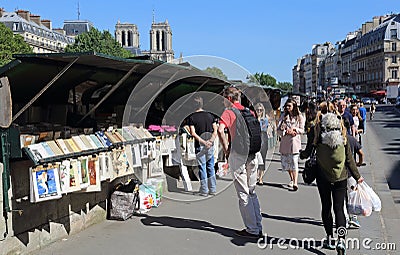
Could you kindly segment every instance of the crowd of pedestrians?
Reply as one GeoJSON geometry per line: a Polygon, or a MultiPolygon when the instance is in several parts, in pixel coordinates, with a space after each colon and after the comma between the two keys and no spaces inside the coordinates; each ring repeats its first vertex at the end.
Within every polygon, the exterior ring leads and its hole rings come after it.
{"type": "MultiPolygon", "coordinates": [[[[366,124],[367,112],[362,103],[345,100],[324,101],[319,103],[306,101],[299,107],[295,99],[289,98],[285,103],[276,127],[280,142],[279,148],[282,170],[288,172],[289,178],[288,188],[292,191],[297,191],[299,187],[299,159],[307,159],[315,152],[318,169],[315,177],[321,204],[321,216],[326,236],[323,243],[324,248],[337,250],[338,254],[345,254],[345,232],[338,232],[336,242],[334,236],[334,229],[354,227],[360,227],[357,217],[348,213],[346,208],[348,188],[348,180],[354,178],[353,182],[362,183],[363,179],[359,172],[357,167],[364,165],[364,154],[362,150],[361,136],[366,133],[366,124]],[[303,134],[307,134],[307,145],[302,149],[301,138],[303,134]]],[[[238,128],[240,112],[246,109],[240,102],[241,94],[240,90],[235,87],[229,87],[224,90],[224,101],[225,109],[219,119],[218,127],[213,116],[203,111],[201,98],[196,98],[195,102],[197,106],[196,112],[189,117],[190,132],[196,140],[196,149],[200,180],[200,194],[207,196],[216,192],[214,161],[212,154],[214,141],[218,135],[220,143],[232,173],[233,181],[239,203],[239,209],[245,228],[235,232],[239,236],[250,238],[259,238],[263,236],[260,204],[255,189],[257,184],[262,185],[266,167],[266,161],[268,146],[268,127],[273,120],[268,118],[264,105],[260,102],[251,107],[254,111],[249,112],[258,122],[260,146],[257,150],[244,154],[234,146],[240,135],[238,128]]]]}

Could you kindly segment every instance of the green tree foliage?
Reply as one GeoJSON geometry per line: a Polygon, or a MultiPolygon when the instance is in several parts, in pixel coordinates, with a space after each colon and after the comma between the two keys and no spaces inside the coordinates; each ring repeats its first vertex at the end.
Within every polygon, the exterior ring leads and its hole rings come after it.
{"type": "Polygon", "coordinates": [[[122,48],[122,46],[114,39],[109,31],[105,31],[101,32],[96,28],[92,28],[88,33],[83,33],[79,35],[75,38],[75,43],[66,47],[65,52],[91,52],[91,51],[108,55],[124,58],[132,57],[132,53],[122,48]]]}
{"type": "Polygon", "coordinates": [[[8,63],[13,60],[12,56],[13,54],[17,54],[32,53],[33,51],[31,47],[25,42],[22,36],[18,35],[14,35],[12,31],[2,23],[0,23],[0,66],[2,66],[8,63]]]}
{"type": "Polygon", "coordinates": [[[292,91],[293,89],[293,85],[289,82],[278,82],[277,87],[283,91],[288,92],[292,91]]]}
{"type": "Polygon", "coordinates": [[[268,74],[260,73],[255,73],[255,74],[249,77],[249,81],[255,83],[262,85],[265,85],[275,87],[277,86],[277,82],[275,78],[272,76],[268,74]]]}
{"type": "Polygon", "coordinates": [[[277,80],[272,76],[268,74],[260,73],[255,73],[255,74],[249,77],[248,76],[248,81],[252,83],[260,84],[261,85],[265,85],[281,89],[283,91],[287,92],[292,91],[293,85],[289,82],[277,82],[277,80]]]}
{"type": "Polygon", "coordinates": [[[222,70],[216,67],[207,67],[204,71],[219,78],[223,80],[227,80],[227,76],[224,74],[222,70]]]}

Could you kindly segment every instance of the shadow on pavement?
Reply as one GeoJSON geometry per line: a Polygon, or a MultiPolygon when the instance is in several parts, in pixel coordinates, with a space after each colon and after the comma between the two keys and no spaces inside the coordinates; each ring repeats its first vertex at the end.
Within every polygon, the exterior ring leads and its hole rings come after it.
{"type": "Polygon", "coordinates": [[[286,184],[274,183],[267,182],[263,182],[263,186],[266,186],[278,188],[282,189],[287,190],[288,188],[286,184]]]}
{"type": "Polygon", "coordinates": [[[221,235],[227,237],[231,238],[231,242],[237,246],[245,246],[246,243],[257,243],[258,239],[253,239],[236,236],[234,230],[229,228],[214,225],[206,221],[190,219],[174,217],[166,216],[148,216],[141,219],[141,221],[144,225],[158,227],[162,226],[174,228],[192,229],[216,233],[221,235]]]}
{"type": "MultiPolygon", "coordinates": [[[[391,171],[391,173],[389,177],[388,178],[388,184],[390,189],[395,190],[400,190],[400,161],[398,161],[391,171]]],[[[396,202],[399,203],[399,201],[396,202]]]]}
{"type": "Polygon", "coordinates": [[[290,217],[274,215],[270,215],[266,213],[262,213],[262,217],[266,218],[273,219],[281,221],[286,221],[295,223],[308,224],[312,225],[321,226],[323,225],[322,221],[316,220],[314,218],[304,217],[290,217]]]}
{"type": "Polygon", "coordinates": [[[263,249],[277,250],[279,249],[283,251],[287,251],[289,249],[297,250],[300,254],[302,248],[303,249],[315,254],[322,255],[323,255],[327,254],[317,249],[316,247],[322,247],[322,242],[320,241],[310,242],[310,240],[293,239],[285,238],[281,237],[267,236],[266,242],[264,236],[263,240],[258,243],[260,248],[263,249]]]}

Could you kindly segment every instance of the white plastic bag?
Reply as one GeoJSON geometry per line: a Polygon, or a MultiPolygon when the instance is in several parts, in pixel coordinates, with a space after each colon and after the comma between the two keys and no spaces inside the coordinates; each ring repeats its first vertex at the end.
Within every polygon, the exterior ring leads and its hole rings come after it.
{"type": "Polygon", "coordinates": [[[364,185],[362,183],[357,185],[356,185],[352,191],[348,193],[348,210],[349,214],[359,215],[364,216],[369,216],[371,215],[373,206],[371,197],[367,191],[364,185]]]}
{"type": "Polygon", "coordinates": [[[370,196],[372,203],[373,208],[372,206],[373,211],[381,211],[381,201],[379,197],[369,185],[364,181],[360,184],[362,184],[367,192],[370,196]]]}

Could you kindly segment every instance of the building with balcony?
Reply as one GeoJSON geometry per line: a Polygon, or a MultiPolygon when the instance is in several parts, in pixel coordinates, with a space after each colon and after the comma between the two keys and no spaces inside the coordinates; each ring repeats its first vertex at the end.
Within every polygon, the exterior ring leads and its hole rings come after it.
{"type": "Polygon", "coordinates": [[[25,42],[32,47],[34,53],[58,53],[63,52],[66,46],[74,43],[74,38],[68,36],[61,30],[52,28],[52,24],[50,20],[42,20],[40,16],[31,14],[29,11],[21,10],[14,12],[7,12],[0,8],[0,22],[12,30],[14,34],[18,34],[22,36],[25,42]]]}
{"type": "MultiPolygon", "coordinates": [[[[329,43],[322,45],[314,45],[312,49],[311,67],[306,66],[309,64],[306,59],[303,67],[298,67],[299,61],[293,69],[293,81],[297,81],[301,71],[304,70],[305,86],[303,92],[316,91],[321,85],[325,89],[334,84],[341,87],[348,87],[347,91],[360,95],[367,94],[375,90],[385,90],[387,85],[400,85],[400,14],[392,14],[387,15],[374,17],[371,21],[366,22],[356,31],[348,33],[345,39],[336,43],[336,48],[329,43]],[[309,84],[311,79],[311,87],[309,84]]],[[[303,89],[299,86],[300,93],[303,89]]]]}

